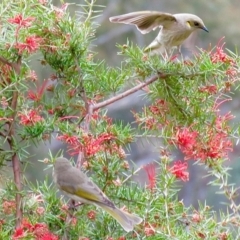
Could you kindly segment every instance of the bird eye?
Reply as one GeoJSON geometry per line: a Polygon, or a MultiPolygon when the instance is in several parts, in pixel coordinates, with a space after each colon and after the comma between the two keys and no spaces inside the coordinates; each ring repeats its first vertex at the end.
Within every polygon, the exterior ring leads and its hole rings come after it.
{"type": "Polygon", "coordinates": [[[194,22],[194,26],[199,26],[199,23],[198,22],[194,22]]]}

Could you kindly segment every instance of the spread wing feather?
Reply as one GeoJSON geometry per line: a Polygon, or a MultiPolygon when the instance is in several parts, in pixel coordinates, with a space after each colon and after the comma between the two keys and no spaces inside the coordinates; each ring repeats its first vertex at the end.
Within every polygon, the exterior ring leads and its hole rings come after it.
{"type": "Polygon", "coordinates": [[[128,24],[135,25],[142,34],[145,34],[161,26],[163,26],[163,28],[167,28],[171,27],[172,24],[177,21],[175,17],[172,14],[159,12],[155,11],[141,11],[139,12],[135,12],[117,16],[111,17],[109,19],[111,22],[128,24]]]}

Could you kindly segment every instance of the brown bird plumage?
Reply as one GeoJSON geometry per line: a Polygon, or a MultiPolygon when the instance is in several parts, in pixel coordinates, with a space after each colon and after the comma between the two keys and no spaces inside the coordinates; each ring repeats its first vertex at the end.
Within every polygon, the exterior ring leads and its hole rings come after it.
{"type": "Polygon", "coordinates": [[[109,21],[116,23],[121,23],[135,25],[142,34],[146,34],[153,30],[157,29],[159,26],[160,30],[159,33],[152,43],[143,50],[146,52],[157,53],[161,54],[165,52],[169,53],[173,47],[177,47],[180,52],[180,47],[184,40],[188,38],[192,32],[198,29],[201,29],[207,32],[209,31],[205,26],[203,22],[198,16],[191,14],[186,13],[172,14],[154,11],[141,11],[139,12],[134,12],[118,16],[110,17],[109,21]]]}
{"type": "Polygon", "coordinates": [[[142,222],[142,220],[139,216],[125,212],[115,206],[113,202],[103,193],[97,185],[93,182],[81,171],[75,167],[73,167],[69,161],[65,158],[60,157],[56,159],[54,166],[53,177],[54,181],[60,190],[62,191],[72,199],[84,203],[92,204],[102,208],[118,221],[120,225],[124,228],[124,230],[128,232],[133,230],[134,226],[142,222]]]}

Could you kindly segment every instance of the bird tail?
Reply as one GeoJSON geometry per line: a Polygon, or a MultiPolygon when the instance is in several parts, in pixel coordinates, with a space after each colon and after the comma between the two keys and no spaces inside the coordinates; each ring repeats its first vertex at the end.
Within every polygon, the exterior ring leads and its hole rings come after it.
{"type": "Polygon", "coordinates": [[[102,208],[107,212],[115,219],[118,221],[118,222],[123,228],[126,232],[132,231],[135,225],[137,225],[141,223],[143,219],[138,216],[133,214],[130,214],[121,210],[116,207],[113,208],[105,205],[101,205],[102,208]]]}

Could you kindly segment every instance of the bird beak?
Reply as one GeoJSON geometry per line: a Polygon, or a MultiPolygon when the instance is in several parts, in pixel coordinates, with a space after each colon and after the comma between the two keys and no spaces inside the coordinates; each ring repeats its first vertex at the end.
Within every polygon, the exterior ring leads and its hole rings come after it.
{"type": "Polygon", "coordinates": [[[209,30],[204,26],[203,26],[200,28],[207,32],[209,32],[209,30]]]}

